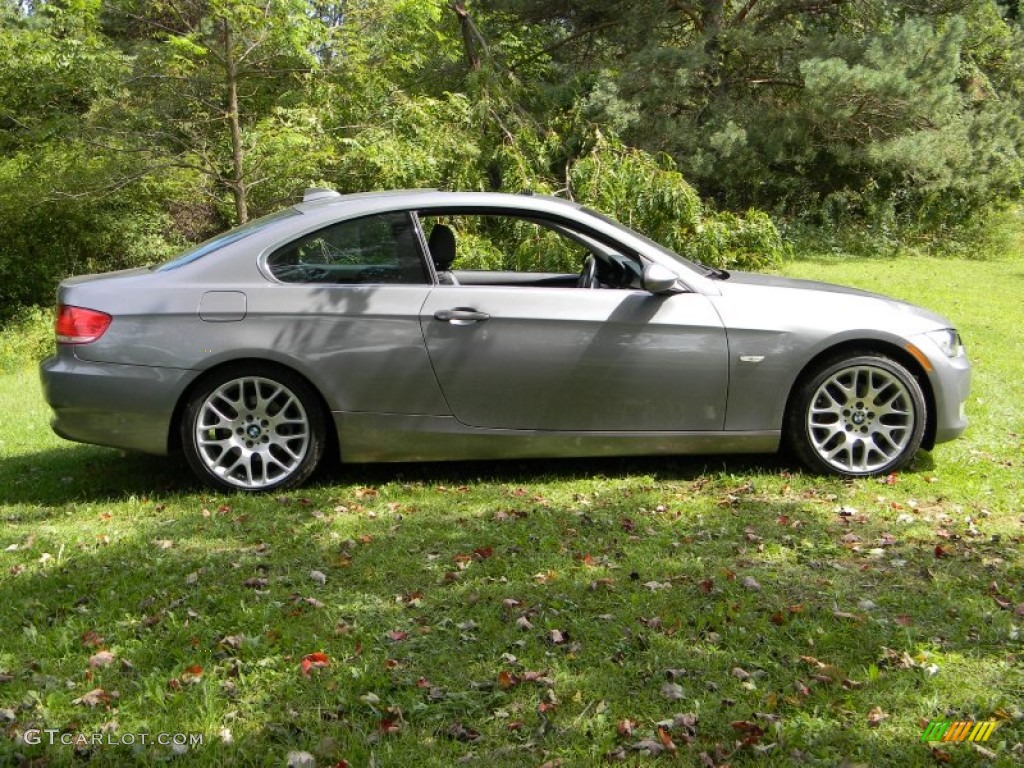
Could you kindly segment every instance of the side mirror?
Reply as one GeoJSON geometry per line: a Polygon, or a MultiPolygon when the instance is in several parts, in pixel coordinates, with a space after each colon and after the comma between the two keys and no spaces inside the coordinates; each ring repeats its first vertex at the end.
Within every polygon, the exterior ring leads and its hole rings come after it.
{"type": "Polygon", "coordinates": [[[653,263],[647,263],[643,270],[643,288],[653,294],[664,294],[677,293],[683,291],[679,285],[677,275],[667,268],[661,265],[653,263]]]}

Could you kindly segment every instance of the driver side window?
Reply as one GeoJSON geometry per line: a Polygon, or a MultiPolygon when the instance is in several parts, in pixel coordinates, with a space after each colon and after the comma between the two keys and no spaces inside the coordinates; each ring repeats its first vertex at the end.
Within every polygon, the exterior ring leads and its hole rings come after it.
{"type": "Polygon", "coordinates": [[[545,287],[641,288],[642,268],[638,257],[621,254],[581,233],[551,222],[504,214],[423,212],[419,217],[441,284],[470,285],[500,284],[545,287]]]}

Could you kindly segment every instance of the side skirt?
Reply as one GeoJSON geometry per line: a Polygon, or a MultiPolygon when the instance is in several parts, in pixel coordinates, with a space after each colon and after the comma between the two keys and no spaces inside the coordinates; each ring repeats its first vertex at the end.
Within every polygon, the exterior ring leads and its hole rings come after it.
{"type": "Polygon", "coordinates": [[[393,414],[333,412],[343,463],[530,458],[749,453],[771,453],[778,450],[781,435],[778,431],[720,432],[558,432],[554,431],[469,428],[452,417],[420,416],[393,414]]]}

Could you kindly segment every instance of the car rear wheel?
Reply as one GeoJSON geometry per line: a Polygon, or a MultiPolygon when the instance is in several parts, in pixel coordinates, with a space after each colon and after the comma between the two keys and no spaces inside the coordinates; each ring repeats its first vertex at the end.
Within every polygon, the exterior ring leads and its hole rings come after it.
{"type": "Polygon", "coordinates": [[[924,396],[919,383],[912,373],[899,362],[879,354],[867,353],[841,356],[825,362],[797,385],[787,417],[786,436],[789,446],[804,465],[814,471],[853,477],[890,473],[907,465],[921,446],[927,414],[924,396]]]}
{"type": "Polygon", "coordinates": [[[323,456],[325,444],[325,415],[316,394],[305,381],[288,371],[267,366],[249,366],[245,368],[225,369],[204,381],[187,402],[181,426],[182,445],[189,465],[204,483],[218,489],[258,492],[300,485],[313,473],[323,456]]]}

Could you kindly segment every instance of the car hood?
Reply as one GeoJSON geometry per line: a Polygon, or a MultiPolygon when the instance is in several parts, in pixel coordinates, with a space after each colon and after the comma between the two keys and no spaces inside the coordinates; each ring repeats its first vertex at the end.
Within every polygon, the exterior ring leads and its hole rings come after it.
{"type": "Polygon", "coordinates": [[[948,319],[940,314],[907,302],[877,293],[856,288],[823,282],[758,273],[735,271],[730,271],[728,279],[720,283],[723,294],[728,294],[730,290],[729,286],[756,286],[771,289],[791,290],[806,293],[820,294],[824,293],[839,294],[850,297],[858,297],[866,300],[881,302],[893,309],[911,314],[942,327],[952,327],[948,319]]]}

